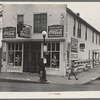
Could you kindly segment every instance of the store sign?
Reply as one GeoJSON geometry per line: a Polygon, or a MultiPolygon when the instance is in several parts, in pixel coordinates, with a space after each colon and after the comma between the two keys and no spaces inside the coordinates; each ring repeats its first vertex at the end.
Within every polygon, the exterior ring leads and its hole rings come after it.
{"type": "Polygon", "coordinates": [[[85,44],[83,43],[80,44],[80,49],[85,49],[85,44]]]}
{"type": "Polygon", "coordinates": [[[78,60],[78,53],[75,53],[71,52],[71,60],[78,60]]]}
{"type": "Polygon", "coordinates": [[[63,25],[51,25],[53,26],[49,26],[48,29],[48,37],[63,37],[63,25]]]}
{"type": "Polygon", "coordinates": [[[15,38],[16,36],[16,27],[4,27],[3,30],[3,38],[15,38]]]}
{"type": "Polygon", "coordinates": [[[74,38],[71,38],[71,52],[78,52],[78,40],[74,38]]]}
{"type": "Polygon", "coordinates": [[[18,37],[30,38],[31,36],[31,26],[29,25],[24,25],[21,31],[20,32],[20,36],[18,37]]]}

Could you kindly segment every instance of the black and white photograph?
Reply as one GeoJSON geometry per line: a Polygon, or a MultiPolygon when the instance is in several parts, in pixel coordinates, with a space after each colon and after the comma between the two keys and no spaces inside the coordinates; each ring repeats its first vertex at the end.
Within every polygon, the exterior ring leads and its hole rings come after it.
{"type": "Polygon", "coordinates": [[[0,92],[30,92],[34,93],[39,92],[45,92],[51,96],[61,96],[63,92],[78,92],[78,91],[82,92],[87,91],[87,92],[92,91],[100,92],[100,12],[99,14],[100,6],[100,2],[64,2],[44,3],[46,2],[39,3],[25,2],[21,3],[17,2],[9,3],[0,2],[0,92]]]}

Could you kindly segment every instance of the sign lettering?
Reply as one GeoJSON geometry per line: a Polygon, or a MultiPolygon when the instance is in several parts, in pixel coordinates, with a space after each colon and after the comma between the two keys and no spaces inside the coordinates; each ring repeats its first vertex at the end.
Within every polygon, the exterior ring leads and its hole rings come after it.
{"type": "Polygon", "coordinates": [[[3,30],[3,38],[15,38],[16,36],[16,27],[4,27],[3,30]]]}
{"type": "Polygon", "coordinates": [[[51,25],[53,26],[49,26],[48,29],[48,37],[62,37],[63,35],[63,26],[61,25],[51,25]]]}
{"type": "Polygon", "coordinates": [[[71,52],[78,52],[78,40],[74,38],[71,38],[71,52]]]}
{"type": "Polygon", "coordinates": [[[78,60],[78,53],[72,53],[71,51],[71,60],[78,60]]]}

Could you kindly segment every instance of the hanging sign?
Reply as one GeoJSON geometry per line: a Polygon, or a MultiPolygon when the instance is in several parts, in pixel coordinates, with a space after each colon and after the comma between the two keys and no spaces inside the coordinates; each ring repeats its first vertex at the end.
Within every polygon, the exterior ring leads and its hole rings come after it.
{"type": "Polygon", "coordinates": [[[15,38],[16,36],[16,27],[4,27],[3,30],[3,38],[15,38]]]}
{"type": "Polygon", "coordinates": [[[48,26],[48,37],[63,37],[63,25],[51,25],[53,26],[48,26]]]}
{"type": "Polygon", "coordinates": [[[29,25],[24,25],[21,31],[20,32],[20,36],[18,37],[30,38],[31,36],[31,26],[29,25]]]}

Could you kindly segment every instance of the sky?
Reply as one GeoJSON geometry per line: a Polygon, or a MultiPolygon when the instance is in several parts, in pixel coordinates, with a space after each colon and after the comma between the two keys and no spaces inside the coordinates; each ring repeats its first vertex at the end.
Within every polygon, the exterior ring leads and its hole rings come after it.
{"type": "Polygon", "coordinates": [[[68,2],[67,5],[67,7],[71,9],[72,11],[76,13],[80,13],[80,17],[83,19],[95,28],[99,31],[100,31],[100,2],[68,2]]]}
{"type": "MultiPolygon", "coordinates": [[[[90,24],[91,25],[96,29],[99,31],[100,31],[100,2],[66,2],[68,8],[70,8],[73,12],[78,13],[80,13],[80,17],[90,24]]],[[[2,39],[2,35],[0,33],[0,40],[2,39]]],[[[0,41],[0,46],[1,46],[1,42],[0,41]]]]}

